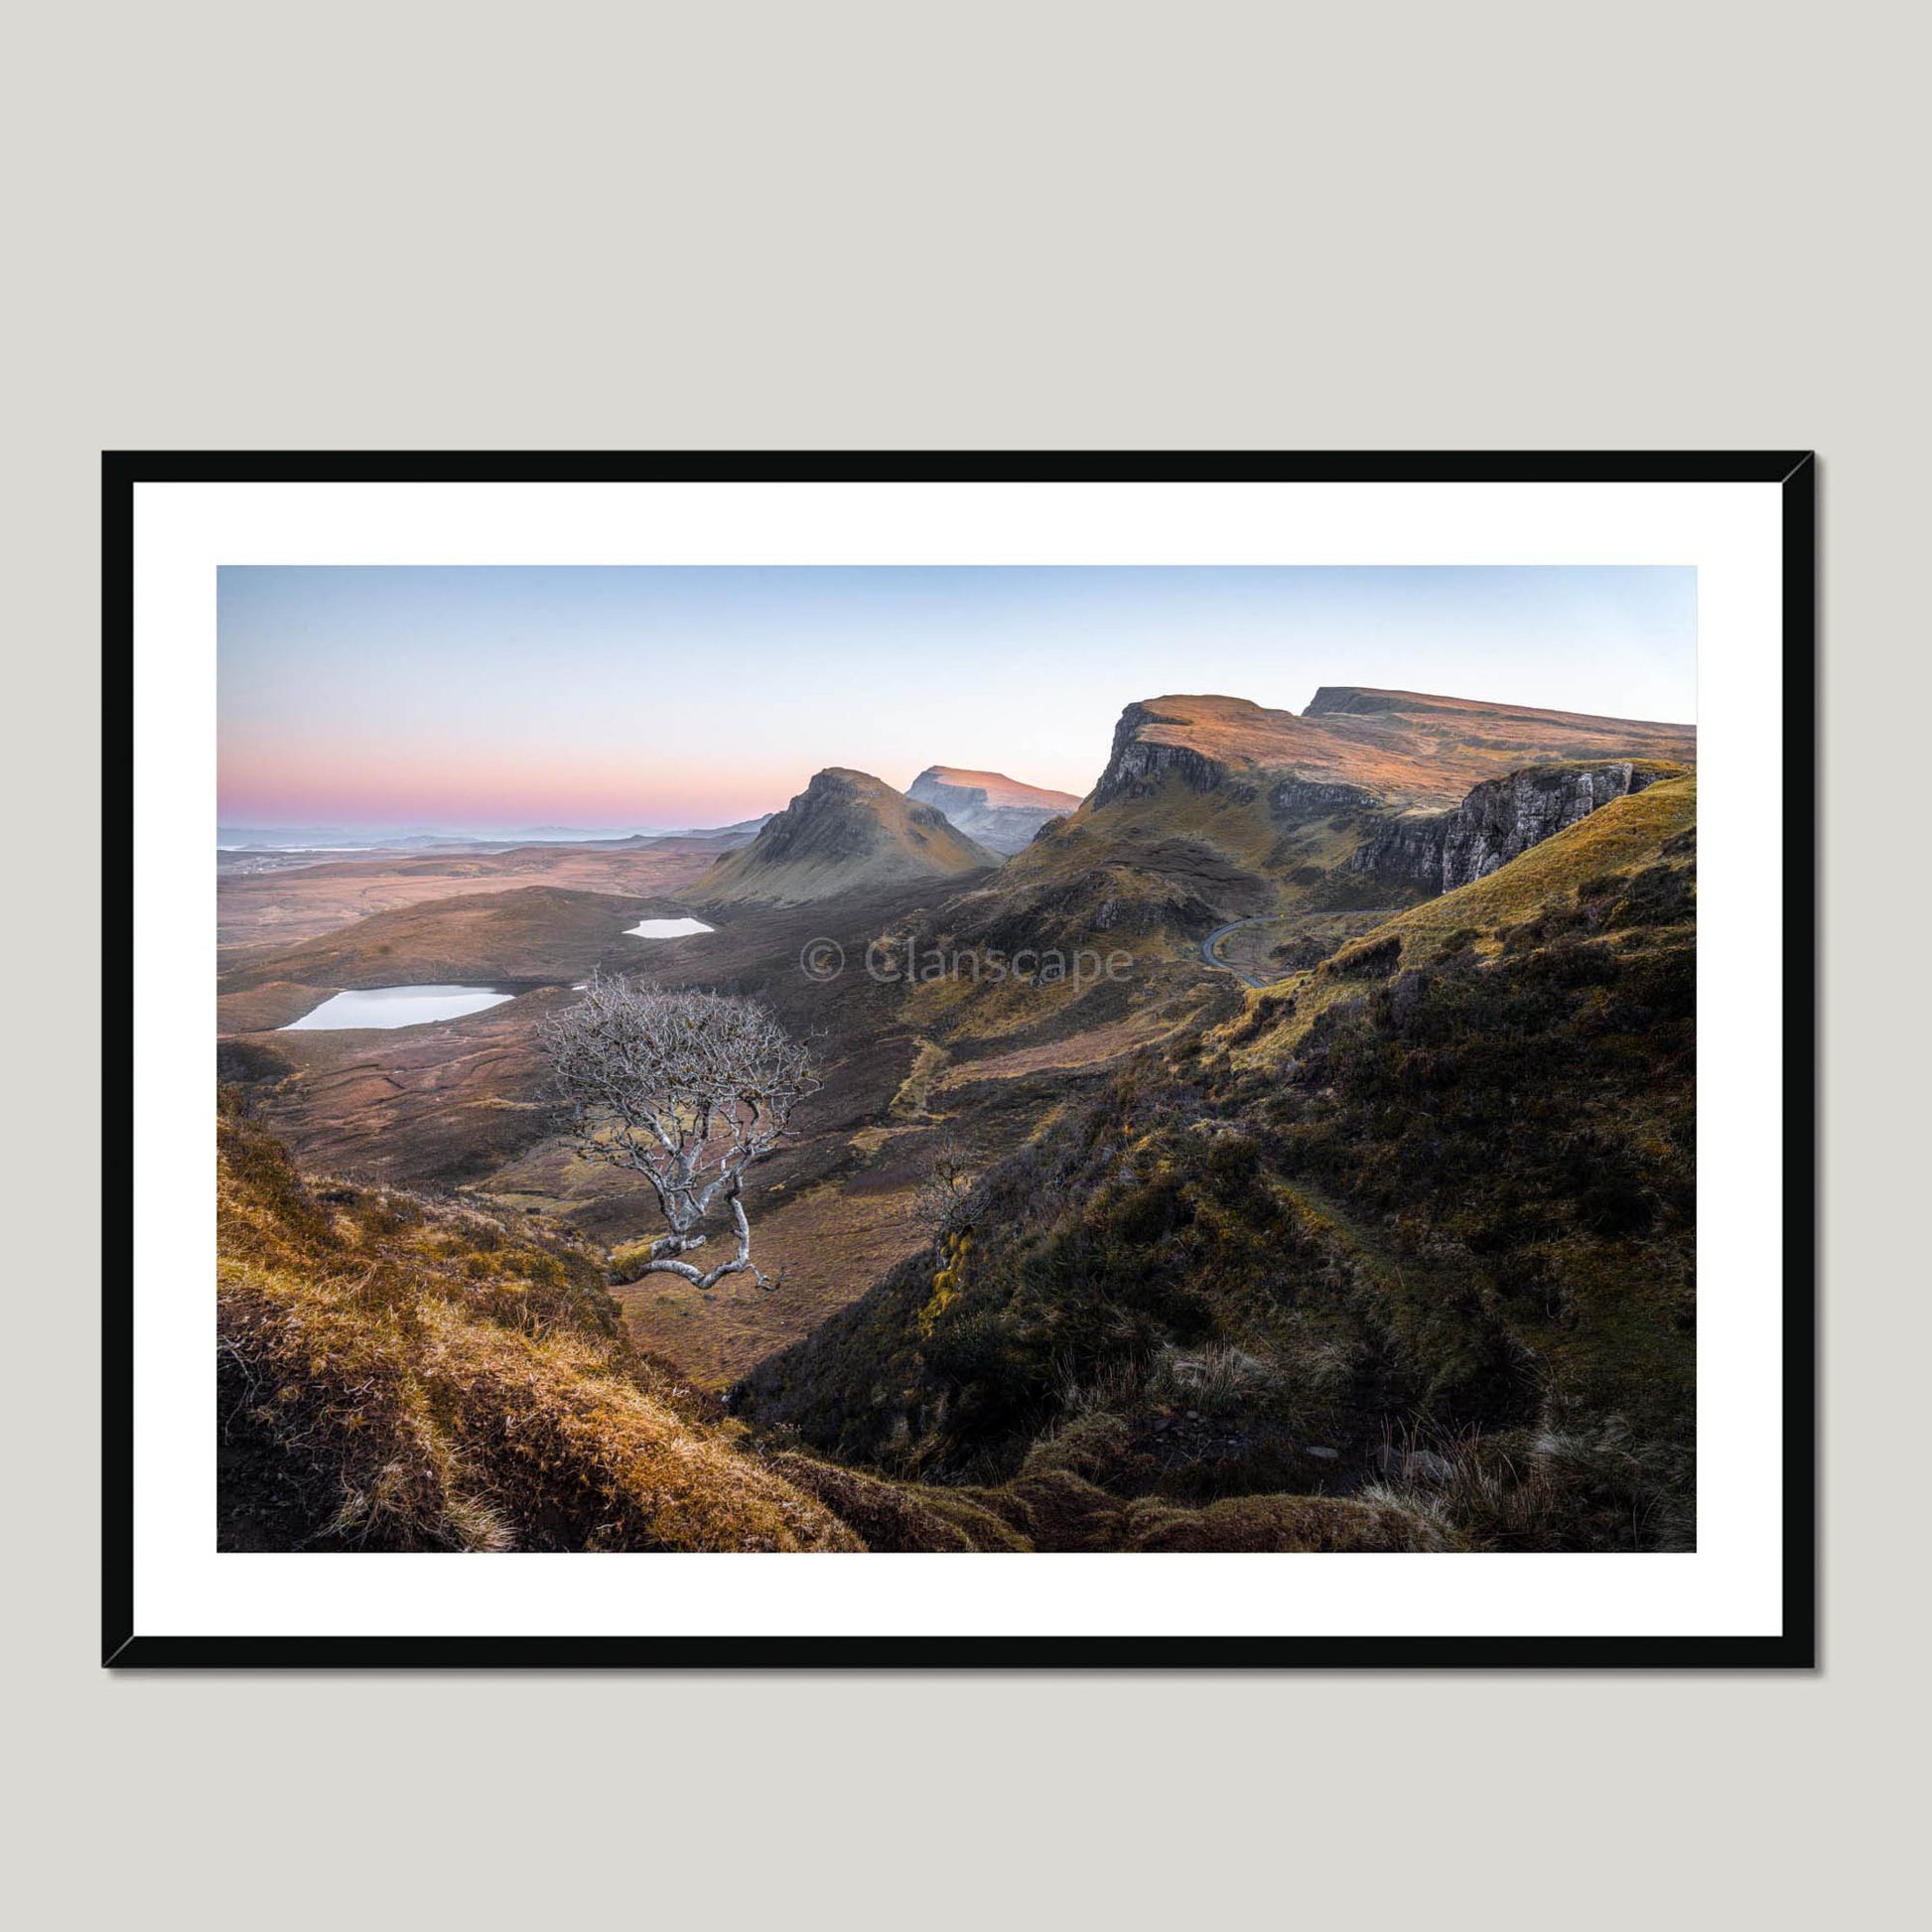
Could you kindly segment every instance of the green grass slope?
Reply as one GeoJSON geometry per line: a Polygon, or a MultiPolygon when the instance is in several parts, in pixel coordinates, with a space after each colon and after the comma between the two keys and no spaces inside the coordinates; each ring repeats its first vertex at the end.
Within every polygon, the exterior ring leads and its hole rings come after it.
{"type": "Polygon", "coordinates": [[[970,1241],[901,1265],[869,1295],[740,1385],[734,1409],[800,1446],[923,1481],[1036,1488],[1050,1474],[1068,1510],[1212,1506],[1273,1496],[1396,1508],[1465,1546],[1540,1549],[1681,1549],[1694,1539],[1695,781],[1686,778],[1608,806],[1475,885],[1399,915],[1313,969],[1247,1001],[1239,1017],[1143,1055],[1098,1100],[990,1171],[969,1205],[970,1241]],[[1041,1470],[1038,1457],[1075,1438],[1079,1467],[1041,1470]]]}

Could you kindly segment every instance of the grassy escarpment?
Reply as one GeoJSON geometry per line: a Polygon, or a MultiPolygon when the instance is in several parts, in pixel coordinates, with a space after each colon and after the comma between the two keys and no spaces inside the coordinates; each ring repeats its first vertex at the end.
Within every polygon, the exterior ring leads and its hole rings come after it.
{"type": "Polygon", "coordinates": [[[1668,1549],[1691,1541],[1695,1348],[1694,1220],[1695,780],[1682,778],[1609,805],[1476,884],[1414,908],[1248,1002],[1237,1017],[1145,1053],[1084,1108],[990,1171],[969,1206],[971,1246],[905,1262],[865,1298],[742,1384],[736,1408],[803,1447],[922,1480],[1020,1488],[1076,1481],[1125,1509],[1318,1500],[1397,1508],[1478,1548],[1668,1549]],[[1078,1469],[1039,1467],[1075,1441],[1078,1469]]]}
{"type": "Polygon", "coordinates": [[[943,907],[942,930],[980,946],[1124,946],[1151,957],[1189,953],[1211,930],[1235,920],[1269,919],[1292,946],[1309,922],[1357,909],[1386,913],[1525,847],[1590,807],[1568,794],[1607,795],[1605,760],[1620,761],[1631,789],[1695,761],[1694,729],[1403,693],[1325,687],[1301,716],[1224,696],[1165,696],[1126,707],[1099,782],[1073,813],[1046,826],[998,873],[943,907]]]}
{"type": "Polygon", "coordinates": [[[220,1537],[224,1548],[837,1550],[863,1547],[832,1511],[740,1449],[709,1406],[626,1340],[598,1257],[565,1231],[425,1200],[399,1191],[314,1184],[298,1173],[277,1142],[229,1111],[219,1123],[220,1537]]]}
{"type": "Polygon", "coordinates": [[[1068,1448],[1043,1451],[1009,1483],[975,1488],[920,1483],[843,1466],[783,1444],[761,1445],[671,1365],[635,1347],[608,1287],[607,1257],[562,1225],[386,1188],[359,1187],[302,1176],[280,1145],[227,1102],[219,1123],[218,1403],[218,1543],[232,1551],[699,1551],[1016,1553],[1037,1549],[1408,1547],[1437,1533],[1402,1508],[1347,1505],[1205,1516],[1185,1507],[1128,1504],[1092,1482],[1068,1448]]]}

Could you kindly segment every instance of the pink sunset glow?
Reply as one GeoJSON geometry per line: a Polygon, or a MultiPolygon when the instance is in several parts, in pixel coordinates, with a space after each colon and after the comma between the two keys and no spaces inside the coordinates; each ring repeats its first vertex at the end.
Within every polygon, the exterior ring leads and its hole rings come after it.
{"type": "Polygon", "coordinates": [[[1084,796],[1102,767],[1123,707],[1165,692],[1219,692],[1299,711],[1321,683],[1357,682],[1623,716],[1695,717],[1695,572],[1674,569],[1015,568],[238,568],[219,572],[219,822],[230,826],[507,830],[548,824],[619,831],[720,826],[779,809],[825,765],[857,767],[903,789],[928,764],[998,771],[1028,783],[1084,796]]]}

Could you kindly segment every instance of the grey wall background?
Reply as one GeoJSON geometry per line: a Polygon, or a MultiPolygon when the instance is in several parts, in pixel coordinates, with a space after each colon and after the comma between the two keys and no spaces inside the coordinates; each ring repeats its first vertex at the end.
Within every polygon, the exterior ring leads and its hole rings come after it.
{"type": "Polygon", "coordinates": [[[10,1001],[6,1446],[15,1857],[0,1887],[31,1926],[626,1923],[1134,1924],[1239,1916],[1311,1924],[1888,1923],[1902,1906],[1918,1753],[1906,1694],[1921,1677],[1924,1256],[1886,1209],[1918,1196],[1916,950],[1926,530],[1923,27],[1890,5],[933,6],[216,6],[37,8],[10,32],[4,483],[10,1001]],[[913,447],[1817,446],[1825,457],[1830,972],[1826,1670],[1816,1679],[130,1679],[95,1669],[95,1111],[82,1030],[95,993],[92,883],[74,871],[95,833],[96,454],[101,447],[913,447]]]}

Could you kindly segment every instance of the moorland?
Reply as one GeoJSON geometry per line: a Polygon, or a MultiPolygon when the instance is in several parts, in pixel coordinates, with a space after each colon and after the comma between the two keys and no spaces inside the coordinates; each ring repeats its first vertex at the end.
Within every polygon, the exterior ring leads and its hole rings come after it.
{"type": "Polygon", "coordinates": [[[219,885],[221,1542],[232,1549],[1671,1550],[1694,1542],[1696,735],[1691,728],[1355,687],[1324,687],[1301,714],[1215,694],[1128,702],[1083,799],[1001,773],[930,764],[906,790],[833,762],[765,821],[667,837],[224,863],[219,885]],[[611,979],[756,1000],[815,1055],[821,1078],[743,1188],[768,1289],[648,1271],[663,1223],[648,1185],[588,1152],[560,1116],[545,1024],[611,979]],[[287,1030],[341,992],[433,984],[510,995],[467,1017],[388,1029],[287,1030]]]}

